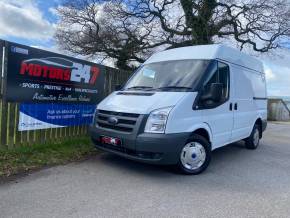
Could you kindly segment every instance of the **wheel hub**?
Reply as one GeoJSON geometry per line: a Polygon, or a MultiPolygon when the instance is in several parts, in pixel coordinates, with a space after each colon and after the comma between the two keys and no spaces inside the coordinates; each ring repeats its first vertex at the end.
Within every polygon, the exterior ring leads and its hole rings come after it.
{"type": "Polygon", "coordinates": [[[187,143],[182,150],[180,158],[182,164],[186,169],[193,170],[200,168],[204,163],[206,158],[206,153],[204,148],[200,143],[196,142],[189,142],[191,143],[187,143]]]}
{"type": "Polygon", "coordinates": [[[192,155],[193,160],[194,159],[196,158],[196,154],[194,152],[192,155]]]}

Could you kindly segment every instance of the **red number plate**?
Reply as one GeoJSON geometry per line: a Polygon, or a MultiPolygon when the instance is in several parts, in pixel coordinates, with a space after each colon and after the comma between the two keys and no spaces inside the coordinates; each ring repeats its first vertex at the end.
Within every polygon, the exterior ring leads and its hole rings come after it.
{"type": "Polygon", "coordinates": [[[121,144],[122,144],[120,139],[106,136],[101,136],[100,139],[101,143],[104,144],[109,144],[117,146],[121,146],[121,144]]]}

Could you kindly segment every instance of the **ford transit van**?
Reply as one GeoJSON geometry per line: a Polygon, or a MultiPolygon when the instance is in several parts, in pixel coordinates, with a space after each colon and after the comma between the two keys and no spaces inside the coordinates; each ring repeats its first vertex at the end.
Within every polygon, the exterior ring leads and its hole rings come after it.
{"type": "Polygon", "coordinates": [[[222,45],[203,45],[199,46],[186,47],[163,51],[152,55],[145,63],[141,65],[122,88],[112,93],[98,104],[93,123],[90,129],[91,137],[97,148],[134,160],[153,164],[174,165],[184,173],[189,174],[199,174],[207,168],[211,159],[211,152],[215,149],[240,140],[244,140],[247,149],[256,149],[266,127],[267,115],[267,101],[265,76],[262,63],[258,60],[239,51],[222,45]]]}

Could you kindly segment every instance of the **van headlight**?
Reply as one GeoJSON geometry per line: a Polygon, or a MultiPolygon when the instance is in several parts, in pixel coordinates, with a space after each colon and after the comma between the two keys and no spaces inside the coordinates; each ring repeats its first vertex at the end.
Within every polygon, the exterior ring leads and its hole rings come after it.
{"type": "Polygon", "coordinates": [[[165,133],[166,124],[167,122],[168,116],[170,112],[173,107],[165,107],[167,108],[163,108],[152,111],[149,116],[147,120],[147,121],[144,132],[149,133],[165,133]]]}

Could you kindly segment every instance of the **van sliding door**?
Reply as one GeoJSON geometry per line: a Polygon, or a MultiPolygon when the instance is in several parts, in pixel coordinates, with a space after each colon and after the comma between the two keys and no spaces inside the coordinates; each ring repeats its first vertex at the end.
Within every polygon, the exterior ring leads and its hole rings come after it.
{"type": "Polygon", "coordinates": [[[258,73],[239,66],[234,66],[235,73],[234,74],[234,98],[233,102],[234,104],[234,125],[233,129],[232,138],[235,141],[248,137],[251,133],[256,116],[256,107],[253,99],[254,93],[254,86],[257,85],[257,79],[260,75],[258,73]]]}

